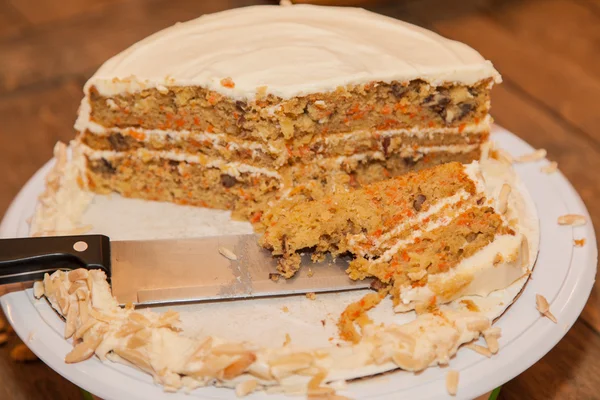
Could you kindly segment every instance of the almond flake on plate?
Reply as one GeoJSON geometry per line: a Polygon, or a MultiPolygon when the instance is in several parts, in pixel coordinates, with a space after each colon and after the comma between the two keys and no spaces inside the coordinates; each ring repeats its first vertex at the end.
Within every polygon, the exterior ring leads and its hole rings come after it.
{"type": "Polygon", "coordinates": [[[583,215],[573,214],[566,214],[568,215],[563,215],[558,218],[558,224],[561,225],[577,226],[581,226],[586,224],[586,219],[583,215]]]}
{"type": "Polygon", "coordinates": [[[476,352],[488,358],[492,357],[492,352],[486,347],[472,343],[470,343],[465,345],[465,347],[475,351],[476,352]]]}
{"type": "Polygon", "coordinates": [[[547,300],[543,295],[537,294],[536,295],[536,307],[539,312],[546,317],[552,321],[552,322],[557,323],[557,321],[553,314],[550,312],[549,308],[549,304],[547,300]]]}
{"type": "Polygon", "coordinates": [[[540,168],[541,172],[548,174],[551,174],[557,171],[558,169],[558,163],[554,161],[553,161],[548,164],[540,168]]]}
{"type": "Polygon", "coordinates": [[[458,386],[459,380],[459,372],[455,370],[449,370],[446,376],[446,387],[448,392],[451,396],[455,396],[457,393],[458,386]]]}
{"type": "Polygon", "coordinates": [[[544,149],[538,149],[533,152],[515,158],[514,161],[518,163],[522,163],[538,161],[545,158],[548,152],[544,149]]]}
{"type": "Polygon", "coordinates": [[[223,247],[219,247],[218,249],[219,253],[228,259],[233,261],[237,260],[237,256],[232,251],[227,248],[223,247]]]}

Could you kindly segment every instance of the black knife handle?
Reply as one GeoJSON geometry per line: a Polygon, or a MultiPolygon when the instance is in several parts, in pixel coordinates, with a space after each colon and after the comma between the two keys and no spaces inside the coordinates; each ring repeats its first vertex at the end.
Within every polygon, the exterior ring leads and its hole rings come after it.
{"type": "Polygon", "coordinates": [[[80,268],[104,270],[110,279],[110,239],[103,235],[79,235],[77,236],[64,236],[21,238],[0,239],[0,285],[11,283],[43,279],[44,274],[53,272],[57,270],[68,270],[80,268]]]}

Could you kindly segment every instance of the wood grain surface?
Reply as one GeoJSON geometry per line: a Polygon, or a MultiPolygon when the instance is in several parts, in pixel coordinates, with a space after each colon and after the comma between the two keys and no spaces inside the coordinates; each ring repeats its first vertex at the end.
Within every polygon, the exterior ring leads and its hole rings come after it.
{"type": "MultiPolygon", "coordinates": [[[[600,226],[600,66],[600,0],[397,0],[367,2],[367,6],[375,11],[420,25],[472,46],[492,61],[503,76],[504,82],[494,88],[492,99],[495,121],[522,137],[533,146],[547,148],[550,159],[558,162],[560,169],[574,185],[587,205],[596,226],[600,226]]],[[[103,61],[149,34],[174,23],[224,9],[265,2],[236,0],[64,0],[59,3],[53,0],[0,0],[0,216],[28,178],[50,158],[54,142],[73,139],[73,124],[85,81],[103,61]]],[[[546,356],[523,374],[504,385],[500,399],[600,399],[600,290],[597,283],[583,314],[561,342],[546,356]]],[[[79,389],[39,362],[21,364],[9,359],[9,349],[17,342],[14,338],[0,349],[0,399],[80,399],[79,389]]]]}

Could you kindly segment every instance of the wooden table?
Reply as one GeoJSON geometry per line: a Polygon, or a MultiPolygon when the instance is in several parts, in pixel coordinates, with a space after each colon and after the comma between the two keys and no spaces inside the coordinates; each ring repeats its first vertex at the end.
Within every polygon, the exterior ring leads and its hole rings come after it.
{"type": "MultiPolygon", "coordinates": [[[[589,208],[596,226],[600,226],[600,24],[600,0],[398,0],[368,4],[375,11],[417,24],[471,45],[492,61],[503,76],[504,82],[493,90],[493,115],[498,123],[519,135],[536,148],[547,148],[550,159],[558,161],[561,170],[575,186],[589,208]]],[[[0,0],[0,216],[30,176],[50,158],[54,142],[72,140],[74,133],[72,127],[85,81],[106,59],[147,35],[176,22],[193,18],[205,13],[256,3],[243,0],[73,0],[57,2],[50,0],[0,0]]],[[[597,284],[581,317],[556,348],[530,369],[504,386],[501,399],[600,399],[600,292],[597,284]]],[[[8,345],[0,349],[0,399],[80,399],[81,395],[77,388],[41,363],[17,364],[8,358],[8,345]]]]}

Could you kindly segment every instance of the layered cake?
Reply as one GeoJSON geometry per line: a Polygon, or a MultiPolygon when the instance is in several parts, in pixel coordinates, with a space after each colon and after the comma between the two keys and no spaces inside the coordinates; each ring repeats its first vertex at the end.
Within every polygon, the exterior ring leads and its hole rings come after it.
{"type": "Polygon", "coordinates": [[[376,278],[380,287],[389,286],[396,311],[424,310],[466,295],[485,296],[495,290],[507,287],[526,273],[525,237],[516,231],[505,215],[511,188],[507,183],[494,197],[488,198],[479,163],[475,161],[468,165],[452,162],[351,190],[339,190],[321,199],[308,202],[281,203],[268,211],[262,219],[265,230],[261,244],[280,258],[279,268],[282,275],[288,278],[294,275],[300,265],[299,251],[313,251],[314,257],[319,258],[326,252],[336,255],[350,253],[355,256],[347,271],[352,279],[376,278]]]}
{"type": "Polygon", "coordinates": [[[452,161],[468,163],[479,158],[490,131],[490,88],[501,79],[492,64],[470,47],[409,24],[360,9],[296,5],[292,6],[256,6],[230,10],[181,23],[150,36],[107,61],[86,84],[76,126],[85,171],[82,185],[98,193],[118,192],[125,196],[234,210],[236,216],[258,221],[266,206],[281,198],[318,199],[341,187],[349,188],[384,180],[410,171],[452,161]]]}

